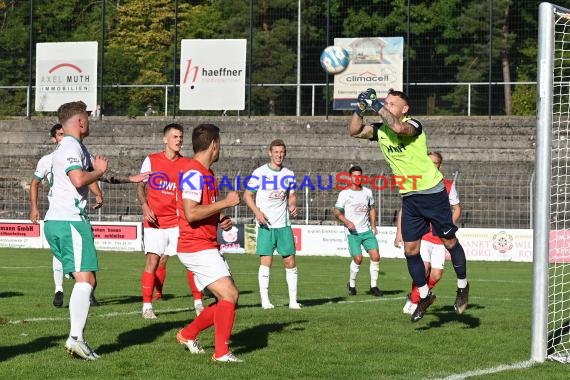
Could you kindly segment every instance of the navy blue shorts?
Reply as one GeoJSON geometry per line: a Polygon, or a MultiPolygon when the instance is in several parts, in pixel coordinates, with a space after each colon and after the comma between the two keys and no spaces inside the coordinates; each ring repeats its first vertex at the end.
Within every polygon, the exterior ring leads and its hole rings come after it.
{"type": "Polygon", "coordinates": [[[433,227],[433,235],[441,237],[452,237],[458,229],[453,223],[451,209],[449,202],[449,197],[445,189],[440,192],[432,194],[416,194],[404,197],[402,200],[402,237],[405,243],[420,240],[423,235],[428,232],[430,223],[433,227]]]}

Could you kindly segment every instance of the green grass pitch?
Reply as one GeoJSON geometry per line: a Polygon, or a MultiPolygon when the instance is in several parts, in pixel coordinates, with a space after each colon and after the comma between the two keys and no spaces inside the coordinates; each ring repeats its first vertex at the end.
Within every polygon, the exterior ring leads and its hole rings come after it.
{"type": "Polygon", "coordinates": [[[275,310],[260,309],[257,285],[258,259],[252,255],[226,255],[241,295],[230,346],[236,355],[245,360],[243,364],[222,364],[212,362],[213,334],[210,329],[199,337],[207,355],[192,355],[176,342],[175,333],[194,317],[193,304],[182,265],[175,256],[170,259],[164,291],[167,297],[153,303],[159,319],[145,320],[141,318],[140,276],[145,262],[142,253],[99,252],[100,269],[96,295],[102,306],[91,308],[85,338],[102,358],[94,363],[68,357],[63,347],[69,328],[67,305],[73,282],[65,279],[65,306],[59,309],[52,306],[53,288],[50,252],[45,250],[0,249],[0,379],[60,379],[65,378],[100,379],[179,379],[398,379],[443,378],[456,374],[475,374],[479,378],[502,379],[568,379],[570,374],[567,366],[549,362],[525,368],[486,374],[486,370],[527,361],[530,355],[532,264],[496,262],[470,262],[468,266],[471,289],[470,305],[464,315],[455,315],[452,306],[455,295],[455,276],[450,265],[436,289],[437,300],[422,320],[414,324],[401,312],[410,283],[405,261],[392,259],[381,260],[379,285],[386,295],[380,299],[365,294],[369,287],[368,259],[362,264],[357,283],[358,295],[350,298],[346,295],[349,259],[334,257],[298,257],[299,279],[299,300],[305,307],[301,310],[290,310],[286,307],[287,291],[281,258],[275,256],[271,275],[270,294],[275,310]]]}

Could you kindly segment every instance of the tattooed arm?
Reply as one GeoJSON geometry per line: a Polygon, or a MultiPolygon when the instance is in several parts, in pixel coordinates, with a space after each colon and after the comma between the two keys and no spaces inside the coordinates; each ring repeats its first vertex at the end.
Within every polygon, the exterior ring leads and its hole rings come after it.
{"type": "Polygon", "coordinates": [[[138,175],[127,176],[108,170],[99,178],[100,181],[112,184],[127,183],[138,183],[143,181],[147,179],[150,173],[151,172],[147,172],[136,174],[138,175]]]}

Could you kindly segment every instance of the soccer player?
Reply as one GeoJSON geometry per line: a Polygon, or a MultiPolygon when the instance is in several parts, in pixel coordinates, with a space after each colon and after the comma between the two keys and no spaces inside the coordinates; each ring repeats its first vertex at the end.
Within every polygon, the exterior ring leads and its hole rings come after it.
{"type": "MultiPolygon", "coordinates": [[[[52,153],[43,156],[38,162],[30,185],[30,213],[29,217],[32,223],[37,224],[41,217],[38,205],[38,199],[39,187],[43,179],[51,173],[52,153]]],[[[53,304],[56,307],[62,307],[64,299],[63,286],[63,269],[60,261],[54,256],[52,256],[52,263],[54,284],[55,286],[53,304]]],[[[59,123],[52,126],[50,130],[51,141],[57,145],[64,138],[63,126],[59,123]]]]}
{"type": "Polygon", "coordinates": [[[218,224],[224,231],[232,228],[232,220],[223,214],[224,209],[238,205],[240,201],[239,193],[231,190],[224,199],[219,200],[216,178],[210,168],[213,163],[218,161],[220,152],[220,132],[217,126],[210,124],[200,124],[193,129],[192,142],[194,154],[193,158],[189,159],[179,183],[178,193],[179,219],[178,257],[188,270],[194,273],[197,288],[201,291],[207,287],[218,301],[207,306],[193,321],[178,332],[176,336],[177,341],[182,344],[193,354],[200,354],[206,352],[196,339],[199,333],[213,325],[214,329],[215,349],[212,359],[219,362],[243,362],[230,352],[228,345],[235,318],[235,309],[239,296],[239,292],[233,281],[229,268],[224,258],[220,253],[217,238],[218,224]]]}
{"type": "Polygon", "coordinates": [[[84,331],[90,307],[90,295],[96,281],[94,273],[99,269],[92,228],[86,210],[89,185],[96,182],[107,170],[108,160],[102,156],[91,157],[82,140],[89,135],[89,121],[85,103],[79,101],[62,104],[56,112],[66,134],[52,158],[52,177],[49,195],[49,208],[45,216],[45,235],[53,253],[62,264],[64,273],[70,273],[75,282],[70,298],[69,307],[71,327],[69,336],[64,347],[71,353],[87,360],[95,360],[100,358],[87,343],[84,338],[84,331]]]}
{"type": "MultiPolygon", "coordinates": [[[[145,267],[141,278],[143,303],[142,316],[146,319],[155,319],[156,317],[152,307],[153,291],[156,285],[157,293],[155,299],[162,298],[162,289],[166,274],[166,265],[168,256],[176,255],[176,248],[179,232],[176,191],[183,164],[185,160],[180,153],[183,142],[183,127],[179,124],[172,123],[165,126],[163,130],[163,136],[164,150],[148,155],[143,162],[140,173],[152,172],[149,182],[142,182],[137,185],[137,196],[142,208],[144,220],[144,247],[146,255],[145,267]]],[[[194,299],[194,305],[197,315],[203,310],[202,295],[195,287],[192,271],[186,271],[194,299]]]]}
{"type": "Polygon", "coordinates": [[[450,254],[457,278],[457,294],[454,306],[456,313],[462,314],[468,305],[469,285],[467,278],[467,263],[463,248],[456,237],[457,226],[453,223],[451,210],[442,175],[427,155],[427,140],[421,122],[408,116],[409,102],[405,93],[390,89],[383,103],[378,99],[374,89],[369,89],[359,94],[357,106],[348,126],[349,135],[356,138],[363,138],[378,142],[379,147],[399,183],[400,193],[402,197],[402,236],[404,243],[404,252],[409,272],[413,280],[418,286],[421,298],[411,318],[412,322],[419,321],[436,298],[430,290],[426,279],[424,266],[420,253],[421,238],[429,229],[431,224],[435,235],[439,236],[450,254]],[[368,108],[381,118],[382,123],[364,124],[363,114],[368,108]]]}
{"type": "Polygon", "coordinates": [[[258,272],[258,278],[261,300],[261,307],[267,310],[275,307],[270,301],[268,291],[273,254],[275,250],[283,257],[289,296],[289,309],[300,309],[301,305],[297,301],[297,287],[298,279],[295,255],[296,254],[294,237],[290,223],[289,216],[295,217],[297,213],[297,197],[294,191],[294,173],[282,165],[286,156],[286,145],[281,139],[271,141],[269,148],[270,162],[254,170],[244,192],[244,198],[245,202],[255,215],[257,227],[257,237],[256,252],[260,259],[260,266],[258,272]]]}
{"type": "MultiPolygon", "coordinates": [[[[446,251],[445,247],[439,237],[433,235],[431,227],[429,231],[423,236],[420,248],[420,254],[424,263],[429,288],[432,290],[442,277],[444,267],[446,251]]],[[[452,221],[456,225],[461,215],[461,204],[454,182],[444,178],[444,182],[452,212],[452,221]]],[[[419,300],[419,291],[416,284],[412,282],[412,289],[409,295],[403,310],[404,314],[413,314],[419,300]]],[[[394,246],[399,247],[403,242],[401,232],[401,209],[398,215],[397,231],[394,246]]],[[[438,151],[427,153],[435,166],[439,169],[443,161],[442,156],[438,151]]]]}
{"type": "Polygon", "coordinates": [[[363,258],[361,246],[366,250],[370,258],[370,294],[377,297],[383,296],[377,285],[380,258],[378,242],[375,236],[377,234],[376,219],[377,214],[374,204],[374,198],[371,190],[361,185],[361,180],[363,172],[360,166],[352,166],[348,172],[351,176],[352,187],[340,192],[333,211],[336,218],[345,225],[347,233],[347,237],[349,248],[349,252],[352,257],[349,268],[348,295],[352,296],[357,294],[356,285],[356,278],[360,268],[363,258]]]}

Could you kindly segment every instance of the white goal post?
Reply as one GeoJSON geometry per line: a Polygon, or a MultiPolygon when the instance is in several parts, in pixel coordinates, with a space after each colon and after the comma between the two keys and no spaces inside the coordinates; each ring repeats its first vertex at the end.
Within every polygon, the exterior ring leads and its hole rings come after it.
{"type": "Polygon", "coordinates": [[[537,111],[535,165],[536,178],[535,187],[533,246],[534,254],[531,340],[531,360],[542,362],[549,359],[570,364],[570,10],[548,3],[541,3],[539,7],[539,20],[537,94],[537,111]]]}

